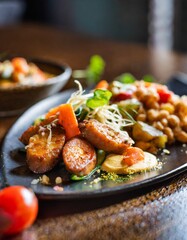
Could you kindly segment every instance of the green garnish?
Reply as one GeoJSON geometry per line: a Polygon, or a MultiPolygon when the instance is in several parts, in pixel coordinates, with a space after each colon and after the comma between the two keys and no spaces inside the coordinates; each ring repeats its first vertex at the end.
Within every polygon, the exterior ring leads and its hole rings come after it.
{"type": "Polygon", "coordinates": [[[104,72],[105,68],[105,62],[103,58],[99,55],[93,55],[90,59],[90,60],[89,64],[85,70],[74,70],[73,73],[73,77],[76,78],[85,78],[89,86],[90,85],[95,84],[101,80],[101,77],[104,72]]]}
{"type": "Polygon", "coordinates": [[[133,177],[130,175],[124,175],[126,176],[119,175],[115,173],[108,172],[107,174],[107,172],[103,172],[101,175],[101,180],[109,180],[120,183],[120,182],[124,182],[127,181],[133,177]]]}
{"type": "Polygon", "coordinates": [[[86,103],[86,106],[92,109],[108,104],[111,97],[112,97],[112,93],[111,92],[107,90],[98,89],[94,91],[94,95],[93,97],[88,99],[86,103]]]}
{"type": "Polygon", "coordinates": [[[33,124],[34,126],[38,125],[45,119],[45,115],[42,115],[40,116],[34,120],[33,124]]]}
{"type": "Polygon", "coordinates": [[[155,78],[151,75],[145,75],[144,77],[143,75],[143,80],[146,82],[154,82],[155,80],[155,78]]]}
{"type": "Polygon", "coordinates": [[[122,74],[116,78],[116,80],[121,82],[125,84],[129,84],[134,83],[136,79],[135,78],[132,74],[128,73],[123,73],[125,74],[122,74]]]}
{"type": "Polygon", "coordinates": [[[82,111],[82,107],[79,107],[75,112],[76,117],[79,117],[80,116],[82,111]]]}
{"type": "Polygon", "coordinates": [[[89,178],[99,169],[100,169],[101,165],[103,162],[105,158],[105,151],[98,149],[97,152],[97,164],[96,166],[88,175],[84,176],[78,176],[74,174],[71,175],[71,180],[72,180],[76,181],[85,180],[89,178]]]}
{"type": "Polygon", "coordinates": [[[74,174],[72,174],[70,178],[72,178],[70,179],[76,181],[85,180],[91,177],[101,166],[99,165],[97,165],[88,175],[84,176],[78,176],[74,174]]]}
{"type": "Polygon", "coordinates": [[[118,107],[120,111],[123,116],[123,117],[127,118],[131,120],[133,124],[136,123],[136,122],[130,113],[122,108],[123,107],[118,107]]]}
{"type": "Polygon", "coordinates": [[[77,118],[79,121],[83,121],[88,113],[88,111],[81,107],[79,107],[75,112],[75,114],[77,118]]]}
{"type": "MultiPolygon", "coordinates": [[[[125,84],[130,84],[135,82],[136,80],[134,76],[132,74],[128,73],[123,73],[125,74],[122,74],[116,78],[116,80],[121,82],[125,84]]],[[[154,82],[155,80],[155,79],[152,75],[146,74],[148,75],[144,75],[142,79],[146,82],[154,82]]]]}
{"type": "Polygon", "coordinates": [[[101,75],[103,74],[105,67],[105,62],[101,56],[97,55],[94,55],[90,58],[90,62],[86,70],[87,72],[87,78],[88,82],[92,83],[96,83],[101,79],[101,75]]]}
{"type": "Polygon", "coordinates": [[[105,159],[106,154],[104,150],[98,149],[97,152],[97,165],[101,165],[105,159]]]}

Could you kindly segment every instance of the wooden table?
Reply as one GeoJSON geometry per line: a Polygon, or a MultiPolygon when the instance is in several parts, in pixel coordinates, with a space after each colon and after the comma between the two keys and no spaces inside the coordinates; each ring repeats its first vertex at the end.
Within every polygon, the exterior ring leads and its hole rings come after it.
{"type": "MultiPolygon", "coordinates": [[[[124,195],[117,195],[114,197],[108,197],[100,199],[61,201],[40,201],[40,209],[38,218],[32,227],[11,239],[27,239],[31,240],[40,239],[117,239],[174,239],[178,240],[187,239],[187,173],[184,174],[162,183],[124,195]]],[[[7,51],[13,54],[23,55],[37,57],[59,61],[66,62],[74,69],[81,69],[87,66],[90,56],[94,54],[100,54],[105,60],[107,64],[104,79],[111,80],[116,76],[124,72],[131,72],[139,79],[145,74],[152,74],[157,78],[159,82],[164,82],[170,78],[176,71],[186,71],[187,61],[187,57],[171,52],[165,52],[154,50],[142,45],[108,41],[95,39],[65,32],[41,26],[27,25],[4,28],[0,28],[0,51],[7,51]]],[[[1,141],[5,133],[16,119],[16,117],[0,118],[0,139],[1,141]]],[[[70,81],[65,88],[71,87],[73,83],[70,81]]]]}

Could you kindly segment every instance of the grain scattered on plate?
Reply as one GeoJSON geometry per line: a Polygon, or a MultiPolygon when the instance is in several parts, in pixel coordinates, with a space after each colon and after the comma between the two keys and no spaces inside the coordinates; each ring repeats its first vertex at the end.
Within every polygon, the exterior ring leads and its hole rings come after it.
{"type": "Polygon", "coordinates": [[[62,187],[58,186],[54,186],[53,189],[56,191],[61,192],[65,189],[62,187]]]}
{"type": "Polygon", "coordinates": [[[46,175],[41,175],[43,176],[39,178],[41,184],[48,185],[50,185],[50,180],[48,176],[46,175]]]}
{"type": "Polygon", "coordinates": [[[39,183],[40,181],[40,179],[33,179],[31,182],[32,185],[35,185],[39,183]]]}
{"type": "Polygon", "coordinates": [[[62,178],[60,177],[56,177],[55,182],[57,184],[61,184],[62,182],[62,178]]]}

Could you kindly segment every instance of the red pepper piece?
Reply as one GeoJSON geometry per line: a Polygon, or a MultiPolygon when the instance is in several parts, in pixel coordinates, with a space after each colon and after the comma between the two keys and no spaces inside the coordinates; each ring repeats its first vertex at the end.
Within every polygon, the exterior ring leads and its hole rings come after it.
{"type": "Polygon", "coordinates": [[[119,94],[115,96],[114,100],[116,101],[120,101],[130,99],[132,98],[132,92],[123,92],[119,93],[119,94]]]}
{"type": "Polygon", "coordinates": [[[160,98],[159,103],[167,103],[170,98],[172,94],[171,92],[164,89],[158,89],[157,91],[159,95],[160,98]]]}

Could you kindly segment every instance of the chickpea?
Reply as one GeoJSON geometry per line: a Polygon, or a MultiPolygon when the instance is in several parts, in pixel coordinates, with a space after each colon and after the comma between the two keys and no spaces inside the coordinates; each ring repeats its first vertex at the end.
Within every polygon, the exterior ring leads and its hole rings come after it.
{"type": "Polygon", "coordinates": [[[183,121],[184,117],[185,119],[185,114],[181,111],[179,112],[174,113],[178,116],[181,121],[183,121]]]}
{"type": "Polygon", "coordinates": [[[138,109],[138,114],[144,113],[145,115],[146,112],[144,108],[142,107],[144,106],[140,106],[139,111],[138,109]]]}
{"type": "Polygon", "coordinates": [[[178,127],[174,129],[174,134],[177,140],[184,143],[187,143],[187,133],[184,131],[179,127],[178,127]]]}
{"type": "Polygon", "coordinates": [[[178,126],[173,129],[174,136],[176,136],[180,131],[181,133],[182,128],[181,130],[181,127],[178,126]]]}
{"type": "Polygon", "coordinates": [[[183,130],[187,132],[187,116],[183,118],[180,122],[180,126],[183,130]]]}
{"type": "Polygon", "coordinates": [[[147,111],[147,117],[148,121],[152,122],[156,120],[158,116],[158,111],[154,109],[151,109],[147,111]]]}
{"type": "Polygon", "coordinates": [[[151,99],[157,102],[159,101],[159,96],[155,88],[148,88],[147,91],[148,97],[149,95],[149,100],[151,100],[151,99]]]}
{"type": "Polygon", "coordinates": [[[175,110],[174,106],[170,103],[164,103],[162,104],[161,104],[160,108],[161,110],[165,110],[169,112],[171,114],[173,114],[175,110]]]}
{"type": "Polygon", "coordinates": [[[186,143],[187,143],[187,133],[184,131],[182,131],[176,135],[176,139],[181,142],[186,143]]]}
{"type": "Polygon", "coordinates": [[[184,97],[181,97],[180,101],[176,104],[176,112],[180,112],[184,114],[185,115],[187,115],[187,97],[186,96],[182,96],[184,97]]]}
{"type": "Polygon", "coordinates": [[[169,101],[172,105],[177,106],[180,101],[180,97],[177,95],[173,94],[171,98],[170,97],[169,101]]]}
{"type": "Polygon", "coordinates": [[[157,102],[153,99],[149,99],[149,97],[145,103],[146,107],[149,109],[159,109],[159,105],[158,102],[157,102]]]}
{"type": "Polygon", "coordinates": [[[175,115],[170,115],[170,117],[169,115],[167,119],[168,121],[168,125],[172,128],[176,127],[180,125],[180,121],[179,117],[178,117],[175,115]]]}
{"type": "Polygon", "coordinates": [[[161,119],[160,121],[164,127],[168,126],[168,120],[165,118],[161,119]]]}
{"type": "Polygon", "coordinates": [[[154,127],[159,130],[162,131],[163,131],[164,127],[160,121],[155,122],[153,123],[153,127],[154,127]]]}
{"type": "Polygon", "coordinates": [[[144,113],[140,114],[139,114],[136,119],[138,121],[140,121],[145,122],[146,120],[146,114],[142,114],[144,113]]]}
{"type": "Polygon", "coordinates": [[[186,133],[187,131],[187,125],[183,125],[185,126],[182,126],[182,128],[186,133]]]}
{"type": "Polygon", "coordinates": [[[57,184],[61,184],[62,182],[62,178],[60,177],[56,177],[55,182],[57,184]]]}
{"type": "Polygon", "coordinates": [[[147,94],[147,90],[145,88],[141,87],[137,89],[136,94],[137,98],[141,101],[144,102],[146,99],[147,94]]]}
{"type": "Polygon", "coordinates": [[[169,127],[167,127],[163,129],[163,132],[167,135],[168,139],[168,143],[170,144],[174,142],[175,141],[174,136],[174,134],[171,128],[169,127]]]}
{"type": "Polygon", "coordinates": [[[169,116],[169,112],[165,110],[160,110],[159,114],[157,119],[160,120],[164,118],[167,118],[169,116]]]}

